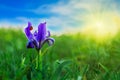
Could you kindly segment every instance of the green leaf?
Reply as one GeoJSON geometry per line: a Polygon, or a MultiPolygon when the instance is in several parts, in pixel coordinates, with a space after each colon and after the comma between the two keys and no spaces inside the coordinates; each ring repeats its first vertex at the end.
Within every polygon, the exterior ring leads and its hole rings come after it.
{"type": "MultiPolygon", "coordinates": [[[[55,70],[50,80],[59,80],[59,78],[63,68],[71,63],[71,61],[69,60],[63,60],[65,61],[63,61],[58,62],[57,60],[58,64],[59,64],[57,68],[55,70]]],[[[67,72],[67,74],[68,74],[68,73],[67,72]]]]}

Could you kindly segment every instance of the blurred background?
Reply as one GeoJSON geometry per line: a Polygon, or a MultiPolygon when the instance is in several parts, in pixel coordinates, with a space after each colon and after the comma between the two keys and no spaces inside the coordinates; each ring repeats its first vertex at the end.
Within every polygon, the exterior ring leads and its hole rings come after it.
{"type": "Polygon", "coordinates": [[[120,1],[118,0],[73,0],[51,0],[53,1],[47,0],[19,0],[21,1],[13,0],[14,1],[6,0],[0,0],[0,9],[1,13],[0,18],[0,27],[11,27],[18,28],[18,27],[22,28],[26,27],[28,21],[30,21],[32,22],[34,27],[37,27],[40,22],[42,22],[46,21],[48,27],[53,33],[60,34],[64,32],[65,33],[71,33],[80,32],[81,30],[81,28],[91,26],[93,29],[88,31],[92,31],[95,28],[92,26],[97,26],[98,27],[101,25],[108,26],[104,28],[107,28],[108,30],[109,26],[111,30],[111,26],[115,28],[116,30],[116,25],[117,23],[117,28],[120,21],[120,13],[119,15],[120,4],[119,6],[120,1]]]}
{"type": "MultiPolygon", "coordinates": [[[[37,30],[37,26],[42,22],[47,22],[47,28],[52,32],[52,36],[55,40],[55,44],[49,48],[47,44],[42,48],[42,52],[45,52],[43,59],[44,69],[43,67],[44,80],[120,80],[120,35],[120,1],[118,0],[18,0],[0,0],[0,80],[27,80],[26,75],[21,75],[24,70],[28,64],[30,60],[30,56],[36,56],[36,52],[35,49],[26,49],[27,39],[24,33],[24,29],[27,25],[28,21],[32,23],[34,30],[37,30]],[[68,65],[68,62],[63,62],[67,60],[73,61],[68,65]],[[21,79],[15,79],[19,77],[21,79]]],[[[37,71],[33,71],[32,76],[32,80],[41,80],[41,74],[37,71]]]]}

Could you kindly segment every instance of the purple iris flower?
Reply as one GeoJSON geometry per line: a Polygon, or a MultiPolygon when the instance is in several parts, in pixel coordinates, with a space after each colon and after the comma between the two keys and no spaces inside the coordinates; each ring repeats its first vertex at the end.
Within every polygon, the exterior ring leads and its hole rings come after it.
{"type": "Polygon", "coordinates": [[[33,33],[31,32],[33,29],[32,25],[29,21],[28,24],[28,25],[25,29],[25,33],[28,39],[27,48],[35,48],[39,51],[45,43],[47,43],[51,46],[53,43],[54,45],[54,39],[52,38],[50,38],[50,31],[47,31],[46,26],[46,22],[42,23],[41,22],[38,26],[38,30],[33,33]]]}

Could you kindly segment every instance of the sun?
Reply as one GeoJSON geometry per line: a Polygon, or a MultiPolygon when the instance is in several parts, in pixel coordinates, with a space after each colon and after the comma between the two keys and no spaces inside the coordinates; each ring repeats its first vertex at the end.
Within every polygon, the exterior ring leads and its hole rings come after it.
{"type": "Polygon", "coordinates": [[[119,17],[116,16],[116,14],[114,14],[111,12],[112,13],[108,12],[105,12],[101,14],[100,13],[98,14],[99,13],[90,14],[86,16],[85,17],[84,23],[84,27],[83,27],[81,32],[83,33],[81,34],[85,34],[84,35],[92,37],[96,39],[97,40],[103,40],[107,38],[112,38],[117,34],[120,29],[119,27],[120,25],[118,24],[120,21],[119,17]]]}

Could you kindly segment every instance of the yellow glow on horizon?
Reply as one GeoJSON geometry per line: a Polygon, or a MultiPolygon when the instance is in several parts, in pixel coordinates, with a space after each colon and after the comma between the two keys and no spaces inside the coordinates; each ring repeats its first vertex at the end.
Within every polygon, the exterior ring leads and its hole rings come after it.
{"type": "Polygon", "coordinates": [[[84,16],[86,17],[85,20],[85,25],[82,29],[82,34],[88,36],[95,38],[97,40],[103,40],[107,38],[111,38],[115,36],[118,32],[120,29],[120,18],[115,14],[111,12],[112,13],[108,12],[105,12],[101,14],[95,13],[90,15],[84,16]]]}

